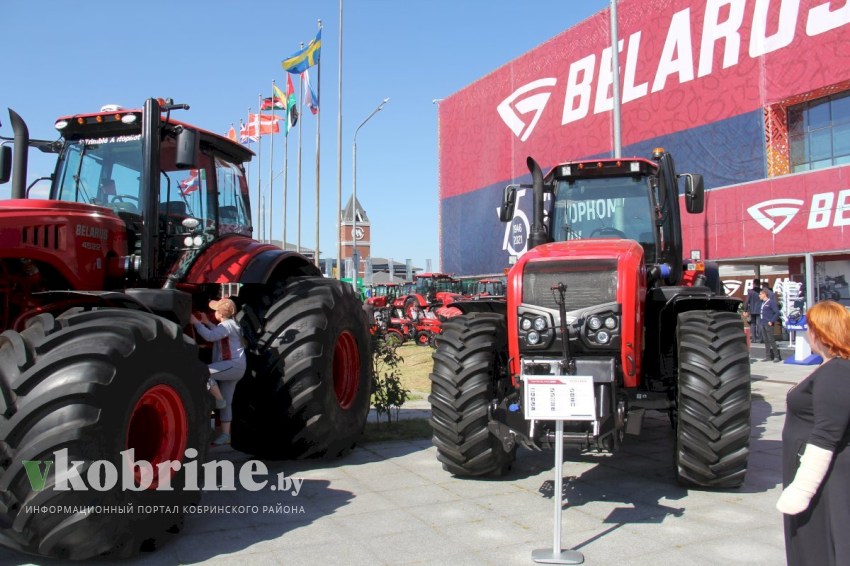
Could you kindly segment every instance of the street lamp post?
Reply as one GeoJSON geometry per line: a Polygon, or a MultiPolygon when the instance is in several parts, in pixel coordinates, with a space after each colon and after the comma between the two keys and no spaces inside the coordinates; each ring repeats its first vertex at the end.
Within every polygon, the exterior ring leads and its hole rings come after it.
{"type": "Polygon", "coordinates": [[[354,269],[354,274],[352,282],[352,286],[355,292],[357,291],[357,278],[359,271],[359,261],[357,249],[357,240],[356,236],[357,224],[356,206],[357,200],[357,162],[356,155],[357,147],[356,140],[359,130],[376,114],[389,102],[389,98],[385,98],[360,124],[356,129],[353,137],[352,156],[353,178],[352,214],[353,218],[351,233],[353,248],[352,257],[355,262],[354,269]]]}

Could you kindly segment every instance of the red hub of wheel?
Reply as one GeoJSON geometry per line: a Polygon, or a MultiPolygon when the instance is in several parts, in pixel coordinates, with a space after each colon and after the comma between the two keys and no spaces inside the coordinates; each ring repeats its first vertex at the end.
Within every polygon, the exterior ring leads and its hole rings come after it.
{"type": "Polygon", "coordinates": [[[334,392],[339,406],[344,409],[348,409],[354,401],[357,393],[360,381],[360,354],[356,340],[350,332],[346,331],[340,334],[334,347],[333,362],[333,372],[334,392]]]}
{"type": "MultiPolygon", "coordinates": [[[[158,384],[145,391],[131,412],[126,443],[127,449],[134,449],[135,462],[146,461],[153,467],[153,481],[148,489],[156,489],[160,480],[157,465],[164,461],[182,461],[188,441],[188,422],[186,410],[182,400],[177,391],[169,385],[158,384]]],[[[134,470],[136,484],[141,485],[141,470],[137,465],[134,470]]],[[[175,473],[173,469],[168,468],[169,479],[175,473]]]]}

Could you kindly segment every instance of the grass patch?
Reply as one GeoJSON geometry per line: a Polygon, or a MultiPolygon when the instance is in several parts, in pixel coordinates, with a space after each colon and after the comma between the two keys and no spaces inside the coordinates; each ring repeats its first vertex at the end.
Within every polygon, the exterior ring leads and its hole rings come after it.
{"type": "Polygon", "coordinates": [[[390,424],[385,422],[378,423],[372,422],[367,422],[361,442],[366,443],[405,440],[427,439],[431,437],[432,433],[432,429],[427,419],[404,419],[390,424]]]}
{"type": "Polygon", "coordinates": [[[427,397],[431,390],[431,383],[429,377],[433,367],[432,355],[434,351],[431,347],[419,346],[409,340],[396,351],[405,361],[399,365],[401,376],[402,385],[411,392],[410,399],[427,397]]]}

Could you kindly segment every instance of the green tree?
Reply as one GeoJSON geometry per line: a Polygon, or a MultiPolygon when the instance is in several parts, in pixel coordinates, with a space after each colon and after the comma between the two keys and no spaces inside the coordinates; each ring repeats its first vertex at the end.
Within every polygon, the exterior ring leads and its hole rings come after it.
{"type": "Polygon", "coordinates": [[[407,401],[410,391],[403,387],[401,380],[401,373],[399,367],[404,360],[397,352],[397,347],[386,341],[384,332],[378,331],[373,335],[372,346],[372,372],[373,386],[372,403],[375,408],[377,421],[380,423],[382,415],[386,415],[387,424],[392,424],[394,415],[396,423],[398,421],[400,408],[407,401]]]}

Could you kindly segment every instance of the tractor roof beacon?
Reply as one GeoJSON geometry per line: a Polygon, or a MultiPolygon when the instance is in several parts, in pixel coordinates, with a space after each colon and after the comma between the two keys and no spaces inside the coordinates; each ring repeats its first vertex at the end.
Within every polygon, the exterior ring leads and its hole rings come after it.
{"type": "Polygon", "coordinates": [[[195,336],[189,315],[207,311],[210,299],[233,298],[246,342],[248,370],[238,384],[233,404],[233,447],[263,457],[332,456],[350,448],[359,437],[368,415],[370,391],[369,333],[364,311],[349,286],[325,278],[307,258],[252,239],[251,212],[244,166],[253,154],[236,142],[171,118],[172,112],[189,106],[150,98],[140,110],[106,106],[100,112],[62,117],[54,123],[62,137],[56,141],[31,140],[24,120],[10,109],[13,138],[0,137],[0,184],[12,179],[11,199],[0,202],[0,325],[0,543],[27,553],[79,560],[106,554],[122,558],[159,543],[180,529],[184,505],[196,503],[201,495],[186,479],[184,466],[175,471],[164,462],[206,461],[212,403],[205,387],[212,345],[195,336]],[[57,489],[56,466],[47,467],[43,486],[34,486],[26,461],[55,462],[62,451],[68,462],[82,462],[81,476],[97,479],[98,473],[86,474],[93,461],[106,460],[122,470],[127,450],[153,466],[151,482],[135,475],[136,490],[116,485],[96,490],[57,489]],[[48,199],[27,198],[27,151],[34,147],[58,154],[48,199]],[[102,501],[121,513],[86,513],[88,506],[102,501]]]}
{"type": "MultiPolygon", "coordinates": [[[[672,156],[659,147],[650,159],[630,158],[561,163],[544,176],[534,159],[528,158],[533,194],[528,250],[509,271],[506,297],[453,302],[465,314],[444,322],[434,358],[431,393],[433,440],[444,469],[461,476],[501,474],[513,463],[517,445],[538,448],[554,445],[554,421],[524,420],[524,386],[532,376],[567,375],[593,376],[594,418],[564,422],[564,441],[585,450],[616,451],[629,433],[638,434],[645,410],[666,411],[675,425],[674,462],[676,480],[685,485],[724,488],[741,486],[747,469],[751,403],[749,354],[742,321],[737,312],[740,301],[723,294],[716,265],[683,259],[679,203],[681,182],[687,213],[701,213],[705,204],[702,176],[676,173],[672,156]]],[[[506,187],[500,217],[506,223],[514,220],[517,185],[506,187]]]]}

